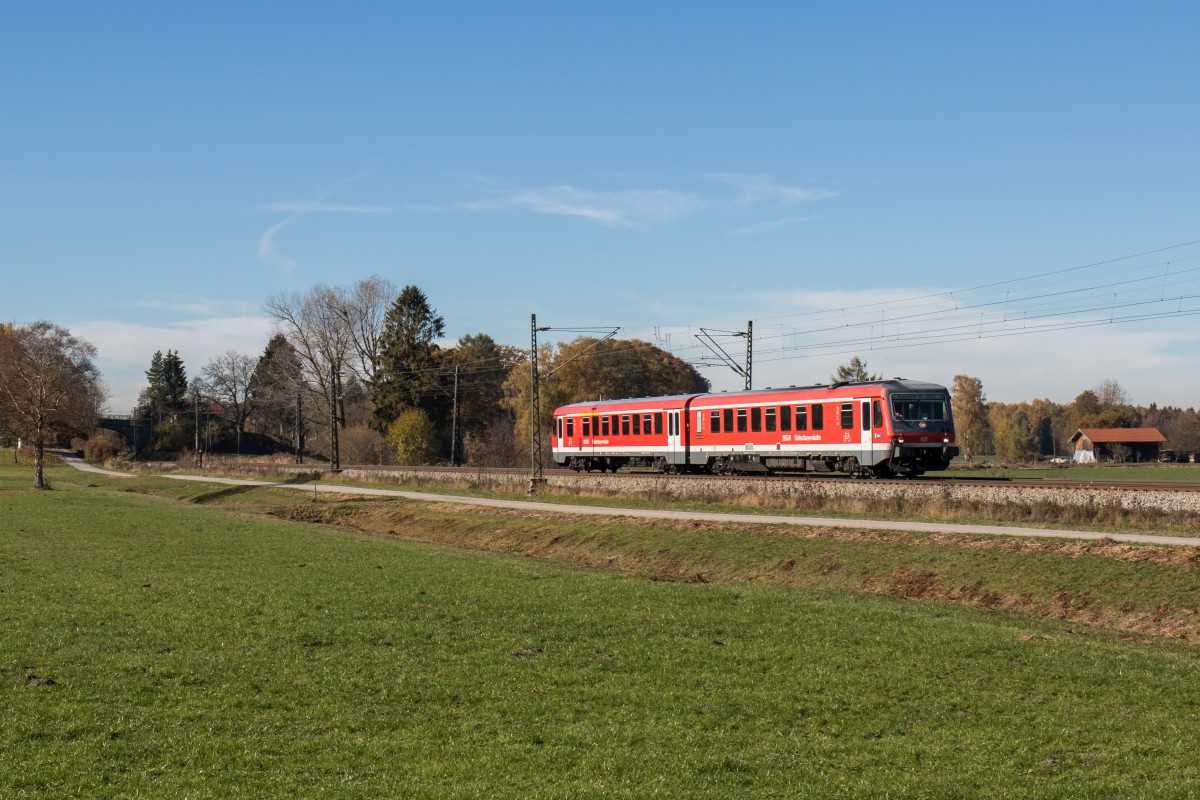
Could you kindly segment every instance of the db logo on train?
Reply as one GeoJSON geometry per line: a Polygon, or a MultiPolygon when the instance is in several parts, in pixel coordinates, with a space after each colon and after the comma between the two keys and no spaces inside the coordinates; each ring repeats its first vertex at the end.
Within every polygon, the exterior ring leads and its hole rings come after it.
{"type": "Polygon", "coordinates": [[[847,430],[843,435],[843,443],[850,443],[852,439],[851,433],[847,430]]]}

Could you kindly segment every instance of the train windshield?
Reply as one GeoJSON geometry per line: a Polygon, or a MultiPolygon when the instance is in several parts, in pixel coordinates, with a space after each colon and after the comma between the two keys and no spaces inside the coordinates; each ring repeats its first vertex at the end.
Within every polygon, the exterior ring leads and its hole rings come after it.
{"type": "Polygon", "coordinates": [[[946,397],[937,395],[896,394],[891,397],[893,415],[895,419],[909,421],[945,421],[947,418],[946,397]]]}

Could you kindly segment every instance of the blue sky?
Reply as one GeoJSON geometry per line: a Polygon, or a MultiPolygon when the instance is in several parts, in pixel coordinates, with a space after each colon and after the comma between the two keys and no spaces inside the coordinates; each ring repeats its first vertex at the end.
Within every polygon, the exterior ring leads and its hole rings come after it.
{"type": "MultiPolygon", "coordinates": [[[[878,372],[949,383],[957,372],[978,376],[993,400],[1069,399],[1106,378],[1118,379],[1138,403],[1198,404],[1200,276],[1199,176],[1200,54],[1194,44],[1200,6],[1183,3],[897,3],[289,4],[6,4],[0,11],[3,124],[0,128],[0,317],[20,322],[49,318],[96,343],[117,411],[131,406],[154,350],[178,349],[192,374],[225,349],[259,354],[271,331],[262,304],[272,294],[377,275],[422,288],[446,320],[448,338],[482,330],[502,342],[527,347],[530,313],[552,326],[610,325],[699,359],[698,328],[733,329],[755,319],[756,387],[820,381],[856,352],[878,372]]],[[[739,388],[742,380],[725,368],[705,367],[716,388],[739,388]]]]}

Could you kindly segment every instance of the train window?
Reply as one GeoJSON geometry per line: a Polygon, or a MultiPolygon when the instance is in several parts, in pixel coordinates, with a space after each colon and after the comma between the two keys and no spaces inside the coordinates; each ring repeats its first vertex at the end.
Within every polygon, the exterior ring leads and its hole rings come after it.
{"type": "Polygon", "coordinates": [[[746,409],[737,409],[737,432],[747,432],[747,413],[746,409]]]}
{"type": "Polygon", "coordinates": [[[610,435],[610,426],[609,417],[604,416],[600,418],[601,422],[601,435],[606,437],[610,435]]]}
{"type": "Polygon", "coordinates": [[[631,431],[631,422],[630,415],[623,415],[621,421],[621,435],[626,436],[630,435],[631,431]]]}
{"type": "Polygon", "coordinates": [[[591,437],[591,427],[590,423],[592,418],[585,416],[582,419],[582,437],[591,437]]]}
{"type": "Polygon", "coordinates": [[[877,399],[872,402],[873,418],[873,427],[880,430],[883,426],[883,417],[882,404],[880,400],[877,399]]]}
{"type": "Polygon", "coordinates": [[[796,417],[796,431],[802,431],[807,430],[808,426],[807,424],[808,420],[807,410],[806,406],[801,405],[795,407],[796,417]]]}
{"type": "Polygon", "coordinates": [[[762,429],[762,408],[756,407],[751,409],[751,430],[754,432],[760,432],[762,429]]]}
{"type": "Polygon", "coordinates": [[[840,428],[847,429],[853,428],[853,413],[854,403],[840,403],[840,428]]]}
{"type": "Polygon", "coordinates": [[[823,404],[815,403],[811,407],[811,426],[812,430],[823,430],[823,404]]]}
{"type": "Polygon", "coordinates": [[[734,431],[734,411],[731,407],[723,410],[723,427],[725,432],[730,433],[734,431]]]}
{"type": "Polygon", "coordinates": [[[779,408],[780,414],[780,431],[791,431],[792,408],[789,406],[783,406],[779,408]]]}
{"type": "Polygon", "coordinates": [[[902,420],[922,421],[926,420],[939,421],[947,419],[944,398],[935,397],[908,395],[892,397],[893,412],[896,418],[902,420]]]}
{"type": "Polygon", "coordinates": [[[567,437],[574,437],[574,419],[569,417],[566,421],[566,431],[567,437]]]}
{"type": "Polygon", "coordinates": [[[697,434],[703,433],[703,412],[697,409],[696,414],[695,428],[697,434]]]}
{"type": "Polygon", "coordinates": [[[634,414],[632,417],[633,435],[637,436],[641,436],[641,416],[638,414],[634,414]]]}
{"type": "Polygon", "coordinates": [[[619,427],[619,415],[615,414],[611,416],[611,427],[612,435],[615,436],[619,435],[620,428],[619,427]]]}
{"type": "Polygon", "coordinates": [[[652,431],[652,418],[651,414],[642,414],[643,424],[643,430],[645,435],[650,435],[652,431]]]}
{"type": "Polygon", "coordinates": [[[657,435],[661,435],[663,432],[662,416],[662,412],[654,413],[654,433],[657,435]]]}
{"type": "Polygon", "coordinates": [[[765,431],[772,432],[776,430],[777,409],[774,407],[769,407],[765,409],[765,431]]]}
{"type": "Polygon", "coordinates": [[[719,433],[721,430],[721,412],[718,410],[712,410],[710,413],[710,432],[715,433],[719,433]]]}
{"type": "Polygon", "coordinates": [[[861,405],[861,428],[865,431],[870,429],[871,425],[870,403],[864,400],[861,405]]]}

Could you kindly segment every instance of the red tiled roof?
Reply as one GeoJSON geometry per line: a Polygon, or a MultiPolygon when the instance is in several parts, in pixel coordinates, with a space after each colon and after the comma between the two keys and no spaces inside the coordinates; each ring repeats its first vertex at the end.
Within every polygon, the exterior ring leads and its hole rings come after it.
{"type": "Polygon", "coordinates": [[[1161,443],[1166,442],[1166,438],[1155,428],[1081,428],[1071,437],[1071,441],[1078,439],[1081,435],[1094,443],[1161,443]]]}

